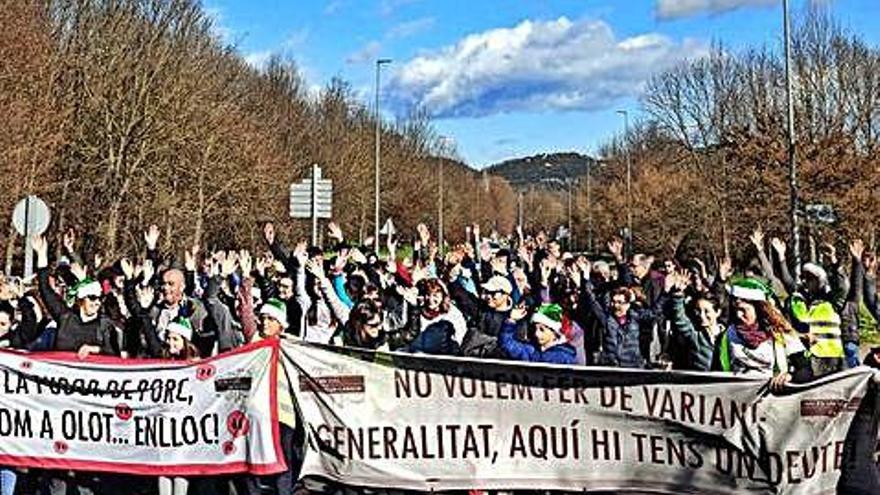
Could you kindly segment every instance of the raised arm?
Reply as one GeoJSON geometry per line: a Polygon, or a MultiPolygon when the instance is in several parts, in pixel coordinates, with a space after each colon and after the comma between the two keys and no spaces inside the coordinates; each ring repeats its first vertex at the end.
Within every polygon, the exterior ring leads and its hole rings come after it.
{"type": "Polygon", "coordinates": [[[57,322],[59,319],[67,310],[60,298],[49,285],[48,250],[48,244],[45,238],[41,236],[34,236],[32,239],[32,246],[37,256],[38,280],[39,293],[41,298],[46,305],[51,317],[57,322]]]}

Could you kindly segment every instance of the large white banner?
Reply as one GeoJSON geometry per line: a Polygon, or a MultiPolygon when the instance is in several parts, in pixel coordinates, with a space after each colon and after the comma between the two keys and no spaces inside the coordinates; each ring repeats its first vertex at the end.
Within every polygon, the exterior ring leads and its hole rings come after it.
{"type": "Polygon", "coordinates": [[[308,441],[303,474],[354,485],[423,490],[478,489],[644,490],[674,493],[834,493],[842,471],[873,468],[873,438],[860,434],[870,447],[860,453],[848,436],[857,413],[870,419],[875,393],[870,369],[855,369],[805,385],[792,386],[778,396],[769,393],[766,381],[721,374],[641,371],[603,368],[591,369],[364,352],[285,342],[282,346],[282,360],[289,373],[305,423],[308,441]]]}
{"type": "Polygon", "coordinates": [[[154,360],[150,361],[96,357],[80,360],[74,355],[63,353],[24,354],[7,351],[0,353],[0,465],[155,475],[204,475],[240,472],[266,474],[282,471],[285,466],[279,449],[276,398],[278,346],[265,341],[215,358],[193,363],[154,360]]]}

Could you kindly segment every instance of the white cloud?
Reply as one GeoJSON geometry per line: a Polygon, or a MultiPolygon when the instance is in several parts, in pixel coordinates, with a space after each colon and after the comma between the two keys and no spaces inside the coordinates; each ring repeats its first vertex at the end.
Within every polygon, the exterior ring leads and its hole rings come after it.
{"type": "Polygon", "coordinates": [[[648,34],[617,40],[609,24],[601,21],[571,21],[564,17],[551,21],[525,21],[514,27],[495,29],[467,36],[455,44],[412,59],[395,72],[386,89],[388,97],[403,112],[415,105],[423,106],[436,117],[481,116],[512,111],[573,110],[596,110],[610,107],[619,99],[640,94],[645,83],[652,75],[689,56],[701,56],[708,51],[704,44],[691,41],[677,43],[662,35],[648,34]]]}
{"type": "Polygon", "coordinates": [[[772,6],[780,3],[779,0],[657,0],[656,7],[656,13],[658,18],[665,19],[670,19],[686,17],[706,13],[714,14],[751,6],[772,6]]]}
{"type": "Polygon", "coordinates": [[[244,55],[245,62],[252,67],[258,70],[263,70],[266,66],[273,55],[273,50],[267,50],[265,51],[261,51],[249,53],[244,55]]]}
{"type": "Polygon", "coordinates": [[[234,34],[234,30],[225,24],[225,18],[222,10],[217,7],[205,7],[204,10],[205,15],[210,19],[211,25],[211,31],[222,43],[227,44],[232,42],[234,34]]]}
{"type": "Polygon", "coordinates": [[[400,23],[391,28],[386,34],[385,37],[389,39],[403,39],[428,30],[434,26],[436,19],[432,17],[424,17],[400,23]]]}
{"type": "Polygon", "coordinates": [[[380,42],[374,40],[369,42],[361,48],[347,57],[345,62],[352,64],[357,64],[371,61],[377,58],[381,50],[382,46],[380,42]]]}

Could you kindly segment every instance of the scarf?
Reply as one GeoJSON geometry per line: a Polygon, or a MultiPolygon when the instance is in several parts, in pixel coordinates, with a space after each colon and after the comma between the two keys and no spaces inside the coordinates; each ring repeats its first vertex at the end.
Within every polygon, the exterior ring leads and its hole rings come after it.
{"type": "Polygon", "coordinates": [[[746,347],[750,349],[756,349],[761,344],[771,338],[771,333],[761,329],[757,322],[751,325],[739,324],[735,327],[738,334],[743,340],[746,347]]]}

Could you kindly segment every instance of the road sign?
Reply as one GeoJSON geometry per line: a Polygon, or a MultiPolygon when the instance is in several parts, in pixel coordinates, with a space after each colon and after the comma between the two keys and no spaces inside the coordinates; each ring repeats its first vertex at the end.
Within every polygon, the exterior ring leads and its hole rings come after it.
{"type": "Polygon", "coordinates": [[[50,219],[50,213],[46,204],[38,197],[31,195],[17,202],[13,214],[13,223],[14,227],[19,234],[24,236],[39,235],[45,232],[48,227],[50,219]]]}
{"type": "Polygon", "coordinates": [[[31,276],[33,272],[33,251],[31,243],[31,236],[43,234],[48,227],[50,220],[50,213],[46,204],[39,198],[33,195],[29,195],[17,203],[13,213],[13,226],[19,234],[25,237],[25,256],[24,277],[26,278],[31,276]]]}
{"type": "Polygon", "coordinates": [[[289,209],[291,218],[312,218],[312,244],[317,245],[317,224],[319,218],[327,219],[332,218],[332,180],[321,178],[321,168],[315,163],[312,167],[312,173],[310,178],[303,180],[298,183],[291,184],[290,189],[289,209]]]}
{"type": "Polygon", "coordinates": [[[396,232],[396,229],[393,223],[391,218],[389,217],[381,229],[379,234],[385,235],[389,237],[393,236],[396,232]]]}

